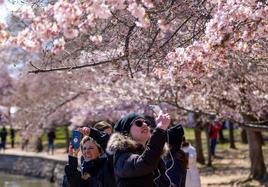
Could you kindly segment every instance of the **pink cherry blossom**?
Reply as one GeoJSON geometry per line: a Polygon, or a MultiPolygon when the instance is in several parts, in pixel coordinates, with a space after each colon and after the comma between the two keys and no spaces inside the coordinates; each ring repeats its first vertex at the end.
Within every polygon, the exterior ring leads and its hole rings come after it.
{"type": "Polygon", "coordinates": [[[64,38],[62,38],[54,40],[52,50],[53,53],[58,53],[64,50],[65,41],[64,38]]]}
{"type": "Polygon", "coordinates": [[[72,39],[78,36],[79,34],[78,30],[76,29],[74,29],[70,27],[69,28],[65,28],[63,32],[64,36],[68,39],[72,39]]]}
{"type": "Polygon", "coordinates": [[[100,44],[102,41],[102,36],[100,35],[94,35],[96,36],[91,36],[90,39],[93,43],[98,44],[100,44]]]}

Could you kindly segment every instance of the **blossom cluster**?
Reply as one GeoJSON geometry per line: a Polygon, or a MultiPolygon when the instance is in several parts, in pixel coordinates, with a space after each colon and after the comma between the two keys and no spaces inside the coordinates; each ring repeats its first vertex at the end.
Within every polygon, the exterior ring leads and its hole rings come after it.
{"type": "MultiPolygon", "coordinates": [[[[51,50],[54,53],[64,50],[66,40],[70,40],[91,32],[91,31],[95,29],[97,24],[105,20],[110,21],[109,19],[118,11],[127,11],[135,20],[135,24],[139,27],[147,28],[150,24],[150,21],[146,11],[147,10],[154,7],[152,0],[141,0],[139,3],[133,0],[100,0],[78,1],[80,0],[70,1],[61,0],[52,5],[50,4],[41,11],[36,11],[29,7],[24,7],[20,9],[19,14],[20,18],[24,19],[31,23],[31,24],[22,31],[16,36],[10,39],[13,43],[18,45],[29,51],[36,52],[40,51],[45,44],[49,42],[53,43],[51,50]]],[[[91,33],[90,39],[93,43],[98,44],[102,42],[102,36],[98,33],[91,33]]]]}
{"type": "Polygon", "coordinates": [[[173,68],[177,71],[189,66],[193,71],[198,71],[202,72],[210,69],[218,65],[225,65],[231,54],[244,54],[258,57],[262,55],[263,43],[267,43],[268,31],[268,5],[260,1],[244,0],[237,0],[223,1],[208,1],[216,6],[212,15],[212,19],[206,24],[205,33],[202,39],[194,42],[189,46],[182,48],[178,48],[168,54],[166,59],[176,68],[173,68]]]}

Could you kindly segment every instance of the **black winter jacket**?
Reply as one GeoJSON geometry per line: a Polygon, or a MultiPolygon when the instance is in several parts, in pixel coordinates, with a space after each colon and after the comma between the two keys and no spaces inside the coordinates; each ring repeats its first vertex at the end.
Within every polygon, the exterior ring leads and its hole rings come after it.
{"type": "Polygon", "coordinates": [[[65,167],[65,174],[67,179],[70,186],[71,187],[111,187],[114,182],[113,180],[113,176],[110,176],[110,174],[107,162],[108,162],[107,158],[100,158],[88,162],[84,162],[81,166],[81,170],[77,169],[78,165],[78,161],[76,157],[69,156],[69,160],[67,165],[65,167]],[[89,173],[91,177],[89,179],[85,180],[81,178],[82,171],[84,173],[89,173]]]}
{"type": "Polygon", "coordinates": [[[161,157],[166,138],[166,131],[156,127],[148,143],[145,148],[140,144],[138,144],[130,138],[121,134],[117,133],[113,134],[110,139],[107,146],[107,152],[114,155],[114,162],[113,162],[116,181],[117,187],[166,187],[171,185],[168,179],[165,174],[165,165],[161,157]]]}
{"type": "Polygon", "coordinates": [[[187,161],[185,153],[182,150],[172,149],[170,150],[170,154],[167,155],[164,160],[166,165],[168,175],[174,185],[174,187],[185,187],[186,178],[187,168],[187,161]]]}
{"type": "MultiPolygon", "coordinates": [[[[76,157],[73,157],[69,156],[68,164],[65,167],[65,176],[64,180],[68,180],[63,183],[65,185],[64,187],[69,185],[71,187],[115,187],[115,179],[113,169],[113,161],[112,156],[108,155],[106,157],[106,153],[104,153],[101,157],[95,160],[87,162],[84,162],[84,160],[82,156],[81,159],[81,171],[77,169],[78,165],[78,161],[76,157]],[[81,173],[85,171],[87,172],[92,176],[87,180],[83,180],[81,177],[81,173]]],[[[94,128],[91,128],[90,135],[101,147],[104,151],[106,148],[107,144],[110,137],[109,135],[94,128]]]]}

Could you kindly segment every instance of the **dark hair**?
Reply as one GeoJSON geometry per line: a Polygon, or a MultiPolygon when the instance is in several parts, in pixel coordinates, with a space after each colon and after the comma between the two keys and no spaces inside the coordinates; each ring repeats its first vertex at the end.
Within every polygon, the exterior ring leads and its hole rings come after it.
{"type": "Polygon", "coordinates": [[[186,170],[187,170],[188,166],[189,159],[188,158],[188,153],[183,152],[185,151],[180,150],[176,153],[178,153],[176,157],[178,158],[176,159],[179,159],[182,164],[183,169],[186,170]]]}
{"type": "Polygon", "coordinates": [[[180,149],[182,144],[182,139],[184,136],[184,130],[182,126],[183,125],[178,124],[172,127],[167,130],[168,139],[167,143],[173,147],[175,149],[180,149]]]}
{"type": "Polygon", "coordinates": [[[189,142],[187,141],[186,140],[184,136],[183,135],[182,142],[182,147],[184,147],[189,146],[189,142]]]}

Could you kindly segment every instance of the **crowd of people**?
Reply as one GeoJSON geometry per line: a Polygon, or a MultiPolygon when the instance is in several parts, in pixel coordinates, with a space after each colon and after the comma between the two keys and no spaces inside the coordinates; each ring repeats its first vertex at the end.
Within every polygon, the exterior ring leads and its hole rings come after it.
{"type": "MultiPolygon", "coordinates": [[[[7,141],[8,135],[10,138],[10,146],[11,148],[15,148],[15,140],[16,134],[17,134],[15,129],[11,127],[10,128],[6,128],[4,125],[0,131],[0,152],[1,150],[5,151],[7,147],[7,141]]],[[[49,129],[47,133],[48,147],[48,154],[54,154],[54,143],[56,136],[55,129],[49,129]]],[[[20,141],[21,145],[21,150],[26,151],[28,151],[28,147],[29,141],[30,138],[28,133],[26,132],[28,131],[20,131],[20,134],[19,132],[21,139],[20,141]]]]}
{"type": "Polygon", "coordinates": [[[117,121],[113,128],[108,122],[102,122],[98,123],[93,127],[84,127],[78,129],[83,136],[80,144],[80,148],[75,149],[72,143],[69,147],[68,162],[65,168],[65,175],[63,183],[63,187],[111,187],[115,186],[120,187],[185,187],[197,187],[201,186],[199,174],[196,165],[196,154],[195,150],[186,140],[184,136],[184,131],[181,125],[174,125],[170,127],[171,120],[169,114],[161,114],[155,118],[155,127],[152,129],[152,121],[148,120],[144,117],[135,113],[131,113],[117,121]],[[81,157],[78,158],[79,151],[81,151],[81,157]],[[78,167],[80,160],[80,168],[78,167]]]}
{"type": "MultiPolygon", "coordinates": [[[[183,127],[179,124],[171,124],[170,116],[167,114],[160,114],[154,119],[145,117],[135,113],[131,113],[117,121],[114,126],[104,121],[99,122],[93,126],[88,126],[76,129],[82,136],[79,148],[75,148],[71,143],[69,147],[68,156],[68,162],[65,168],[65,173],[63,183],[63,187],[137,187],[141,186],[152,187],[200,187],[201,183],[196,161],[197,155],[195,148],[185,139],[183,127]],[[78,156],[81,150],[81,157],[78,156]]],[[[216,146],[219,133],[223,128],[220,122],[216,121],[208,125],[208,135],[210,142],[210,154],[215,157],[216,146]]],[[[11,146],[13,149],[15,145],[15,130],[10,128],[8,132],[4,125],[0,132],[0,149],[6,150],[7,135],[10,134],[11,146]]],[[[56,136],[55,129],[47,129],[48,149],[48,153],[54,154],[54,143],[56,136]]],[[[27,151],[27,147],[29,142],[29,138],[21,133],[22,149],[27,151]]]]}

